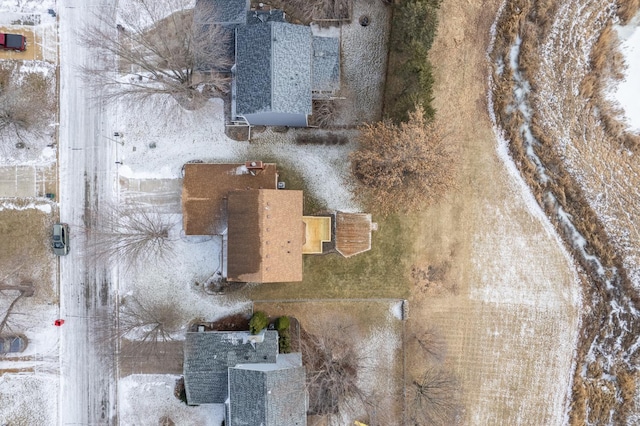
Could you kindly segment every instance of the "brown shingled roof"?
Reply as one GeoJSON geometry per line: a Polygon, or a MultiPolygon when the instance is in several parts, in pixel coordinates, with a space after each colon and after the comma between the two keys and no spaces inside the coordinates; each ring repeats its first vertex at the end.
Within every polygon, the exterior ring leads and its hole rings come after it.
{"type": "Polygon", "coordinates": [[[345,257],[349,257],[369,250],[371,249],[371,231],[377,229],[377,223],[372,223],[370,214],[360,213],[350,213],[336,212],[336,227],[335,231],[336,241],[336,250],[345,257]]]}
{"type": "Polygon", "coordinates": [[[304,241],[304,226],[302,221],[303,205],[303,191],[262,189],[260,190],[243,190],[230,192],[228,198],[228,237],[227,276],[229,281],[252,282],[289,282],[302,281],[302,248],[304,241]]]}
{"type": "Polygon", "coordinates": [[[183,225],[186,235],[209,235],[222,233],[225,220],[225,204],[227,195],[231,190],[248,189],[275,189],[277,185],[277,176],[276,165],[271,163],[263,163],[264,169],[256,172],[255,175],[249,173],[244,164],[223,164],[189,163],[184,165],[184,175],[182,197],[183,225]]]}

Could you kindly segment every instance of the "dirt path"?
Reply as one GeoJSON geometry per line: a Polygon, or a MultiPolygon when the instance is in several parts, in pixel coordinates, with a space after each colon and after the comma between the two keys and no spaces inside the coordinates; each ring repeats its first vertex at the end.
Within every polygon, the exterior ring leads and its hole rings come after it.
{"type": "Polygon", "coordinates": [[[414,267],[416,280],[412,297],[410,332],[422,333],[426,327],[435,327],[446,339],[446,356],[439,362],[414,350],[409,355],[409,374],[419,374],[427,365],[440,362],[457,376],[462,389],[461,420],[462,424],[561,424],[564,418],[566,397],[570,387],[573,353],[578,332],[579,278],[551,226],[533,202],[526,188],[498,157],[496,140],[486,108],[487,76],[486,52],[491,26],[499,6],[498,0],[471,2],[467,0],[445,0],[440,11],[440,25],[431,56],[435,68],[437,117],[445,123],[450,143],[460,147],[462,158],[457,190],[444,202],[425,212],[420,219],[421,226],[416,236],[414,267]]]}

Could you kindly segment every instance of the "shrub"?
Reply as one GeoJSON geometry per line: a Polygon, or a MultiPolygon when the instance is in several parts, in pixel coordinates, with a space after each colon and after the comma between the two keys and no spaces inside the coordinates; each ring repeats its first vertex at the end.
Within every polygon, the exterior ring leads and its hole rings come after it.
{"type": "Polygon", "coordinates": [[[174,389],[174,396],[178,399],[186,404],[187,404],[186,389],[185,390],[184,378],[180,377],[176,382],[174,389]]]}
{"type": "Polygon", "coordinates": [[[390,213],[415,211],[437,201],[445,192],[453,187],[457,154],[445,143],[441,128],[425,121],[423,111],[419,107],[409,114],[409,121],[396,125],[386,122],[362,126],[359,138],[359,148],[350,154],[353,175],[359,186],[356,197],[368,208],[380,214],[385,215],[390,213]]]}
{"type": "Polygon", "coordinates": [[[290,353],[291,351],[291,341],[290,332],[288,328],[285,329],[279,332],[279,338],[278,342],[279,346],[279,353],[290,353]]]}
{"type": "Polygon", "coordinates": [[[437,11],[442,0],[408,0],[401,3],[394,12],[390,39],[393,47],[390,51],[389,64],[385,94],[384,116],[396,123],[407,121],[410,113],[416,104],[421,105],[423,115],[426,120],[433,118],[435,112],[431,104],[433,99],[432,92],[433,81],[432,68],[428,58],[428,52],[432,45],[436,34],[437,26],[437,11]]]}
{"type": "Polygon", "coordinates": [[[251,334],[257,334],[265,328],[267,327],[268,323],[268,318],[264,312],[259,311],[254,313],[249,323],[249,326],[251,334]]]}
{"type": "Polygon", "coordinates": [[[290,327],[290,320],[288,316],[282,316],[278,318],[277,318],[275,322],[275,327],[278,332],[282,332],[290,327]]]}
{"type": "Polygon", "coordinates": [[[428,51],[432,45],[435,37],[437,26],[437,10],[440,6],[441,0],[411,0],[402,2],[394,12],[394,27],[391,35],[392,45],[397,51],[421,49],[428,51]]]}

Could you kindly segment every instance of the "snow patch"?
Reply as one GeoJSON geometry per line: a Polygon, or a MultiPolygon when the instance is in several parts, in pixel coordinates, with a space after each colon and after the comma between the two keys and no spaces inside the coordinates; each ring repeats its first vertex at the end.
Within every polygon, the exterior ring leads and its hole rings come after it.
{"type": "Polygon", "coordinates": [[[51,147],[48,146],[43,149],[41,154],[42,158],[47,159],[51,159],[56,156],[56,151],[51,147]]]}
{"type": "Polygon", "coordinates": [[[612,94],[614,98],[624,108],[627,123],[632,131],[636,132],[640,132],[640,102],[638,102],[638,94],[640,94],[640,13],[626,26],[616,26],[615,28],[621,41],[621,49],[627,68],[625,71],[625,78],[614,89],[612,94]]]}
{"type": "Polygon", "coordinates": [[[399,301],[397,302],[392,304],[390,308],[390,312],[395,319],[402,320],[403,318],[403,301],[399,301]]]}
{"type": "Polygon", "coordinates": [[[5,210],[19,210],[36,209],[48,214],[51,213],[52,209],[50,202],[44,201],[32,201],[26,204],[22,205],[17,204],[11,201],[3,201],[0,205],[0,211],[5,210]]]}
{"type": "Polygon", "coordinates": [[[160,424],[160,420],[164,417],[170,418],[177,424],[184,424],[208,426],[219,426],[224,418],[224,404],[205,404],[198,406],[188,406],[174,396],[175,383],[180,376],[172,375],[131,375],[119,380],[118,385],[119,420],[121,424],[135,425],[160,424]]]}
{"type": "Polygon", "coordinates": [[[318,25],[313,23],[310,25],[311,31],[313,36],[339,38],[340,34],[340,27],[336,26],[325,27],[321,27],[318,25]]]}

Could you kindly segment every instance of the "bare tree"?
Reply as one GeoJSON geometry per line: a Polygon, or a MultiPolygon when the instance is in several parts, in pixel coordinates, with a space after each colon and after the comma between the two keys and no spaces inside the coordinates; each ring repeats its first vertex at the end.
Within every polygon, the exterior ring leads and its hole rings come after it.
{"type": "Polygon", "coordinates": [[[22,64],[9,62],[0,64],[0,137],[8,137],[22,141],[27,140],[29,135],[40,130],[46,124],[47,120],[52,118],[55,111],[55,102],[52,87],[52,77],[37,71],[21,70],[22,64]]]}
{"type": "Polygon", "coordinates": [[[366,403],[368,399],[365,391],[358,386],[358,374],[363,366],[363,359],[357,350],[355,341],[348,338],[345,332],[345,338],[337,337],[345,330],[313,334],[301,330],[300,343],[300,349],[307,372],[307,388],[309,396],[309,413],[320,415],[336,415],[342,410],[350,408],[349,404],[354,400],[366,403]]]}
{"type": "Polygon", "coordinates": [[[9,301],[6,308],[3,313],[0,322],[0,335],[10,322],[11,315],[17,304],[22,297],[31,297],[34,293],[34,289],[32,283],[23,283],[17,286],[13,285],[8,285],[4,284],[0,285],[0,294],[3,300],[9,301]]]}
{"type": "Polygon", "coordinates": [[[447,352],[447,346],[443,334],[434,326],[430,326],[425,330],[417,333],[410,337],[410,342],[415,342],[419,349],[419,352],[426,356],[428,361],[432,361],[440,363],[443,362],[447,352]]]}
{"type": "Polygon", "coordinates": [[[122,261],[127,268],[133,267],[144,261],[152,259],[166,260],[173,250],[169,233],[176,220],[172,215],[163,214],[151,208],[138,204],[132,204],[121,208],[108,205],[101,206],[96,218],[87,231],[89,235],[88,247],[90,256],[97,262],[122,261]]]}
{"type": "Polygon", "coordinates": [[[357,195],[362,202],[382,214],[386,214],[399,211],[412,211],[434,202],[453,186],[454,168],[457,157],[456,152],[444,142],[442,129],[433,123],[426,123],[421,106],[410,114],[410,121],[396,125],[386,121],[362,126],[359,139],[359,148],[350,155],[352,171],[360,187],[357,195]]]}
{"type": "Polygon", "coordinates": [[[410,420],[412,425],[452,425],[459,424],[460,420],[461,408],[459,401],[459,386],[457,380],[449,373],[442,369],[429,367],[422,375],[419,379],[413,381],[409,390],[410,404],[410,420]]]}
{"type": "Polygon", "coordinates": [[[173,340],[172,333],[178,332],[183,325],[180,313],[175,304],[170,301],[161,301],[141,302],[135,297],[129,296],[124,299],[120,305],[119,326],[119,335],[136,341],[152,343],[167,342],[173,340]]]}
{"type": "Polygon", "coordinates": [[[108,89],[104,95],[107,100],[125,97],[133,101],[143,101],[159,95],[170,95],[187,109],[197,108],[207,98],[228,91],[229,71],[232,61],[230,54],[231,32],[220,25],[215,25],[213,2],[207,1],[198,2],[197,10],[192,8],[192,2],[188,0],[132,0],[128,9],[119,11],[117,20],[112,17],[116,14],[113,9],[101,11],[97,17],[98,25],[86,28],[82,35],[82,41],[87,45],[115,58],[118,66],[103,60],[84,68],[86,78],[95,85],[108,89]]]}
{"type": "Polygon", "coordinates": [[[117,311],[105,312],[104,316],[96,324],[97,329],[95,335],[98,340],[96,344],[98,349],[110,352],[117,343],[121,356],[140,359],[155,357],[166,359],[169,349],[163,344],[175,341],[173,337],[183,329],[182,315],[177,305],[169,300],[141,300],[134,296],[125,296],[121,300],[117,311]]]}

